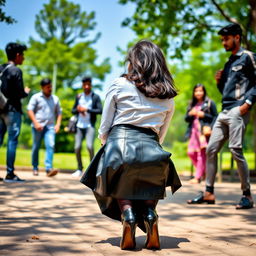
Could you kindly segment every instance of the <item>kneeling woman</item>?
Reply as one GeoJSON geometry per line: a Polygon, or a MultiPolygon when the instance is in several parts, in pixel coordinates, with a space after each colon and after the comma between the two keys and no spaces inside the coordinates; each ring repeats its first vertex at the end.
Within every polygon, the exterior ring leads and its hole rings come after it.
{"type": "Polygon", "coordinates": [[[110,218],[122,221],[123,225],[123,232],[121,242],[121,249],[132,249],[136,248],[135,237],[135,230],[137,225],[145,232],[147,232],[146,249],[160,249],[160,244],[158,230],[158,216],[155,209],[159,199],[163,199],[165,195],[165,188],[171,185],[173,194],[181,185],[174,166],[170,158],[171,154],[163,150],[161,146],[167,131],[174,109],[173,97],[177,95],[172,77],[167,67],[164,56],[158,46],[147,40],[141,40],[129,52],[127,57],[128,73],[115,80],[108,90],[105,101],[99,134],[103,146],[96,155],[82,178],[81,182],[92,189],[102,212],[110,218]]]}

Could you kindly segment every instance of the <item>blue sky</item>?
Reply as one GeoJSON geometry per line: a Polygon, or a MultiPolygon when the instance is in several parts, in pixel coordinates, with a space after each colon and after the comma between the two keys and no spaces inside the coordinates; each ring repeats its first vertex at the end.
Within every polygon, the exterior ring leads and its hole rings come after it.
{"type": "MultiPolygon", "coordinates": [[[[95,11],[97,24],[95,32],[100,32],[102,33],[101,37],[94,46],[97,50],[99,57],[99,61],[107,57],[110,57],[112,68],[112,72],[106,76],[104,83],[104,89],[109,86],[112,80],[120,75],[125,69],[118,66],[118,61],[124,58],[116,51],[117,45],[125,49],[127,43],[135,37],[134,33],[128,28],[121,27],[121,23],[124,19],[124,18],[132,15],[134,9],[134,5],[125,5],[125,6],[118,4],[118,0],[73,0],[73,2],[81,5],[82,9],[86,11],[86,12],[95,11]]],[[[44,4],[49,2],[49,0],[7,0],[6,5],[3,9],[6,13],[16,19],[17,23],[10,25],[4,23],[0,23],[0,48],[3,50],[8,42],[19,40],[25,43],[28,41],[29,35],[38,38],[34,28],[35,16],[42,8],[44,4]]],[[[102,97],[104,94],[104,90],[101,94],[102,97]]]]}

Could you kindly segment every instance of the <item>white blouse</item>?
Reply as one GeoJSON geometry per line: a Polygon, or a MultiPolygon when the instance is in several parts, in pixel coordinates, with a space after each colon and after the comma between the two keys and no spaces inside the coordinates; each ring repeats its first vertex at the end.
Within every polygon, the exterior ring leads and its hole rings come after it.
{"type": "Polygon", "coordinates": [[[109,131],[114,125],[121,124],[128,124],[140,127],[151,129],[158,134],[160,145],[163,142],[171,119],[174,112],[174,103],[173,99],[163,99],[146,97],[144,94],[139,91],[135,85],[123,77],[121,77],[114,80],[111,86],[109,87],[107,92],[102,115],[101,124],[99,130],[99,137],[101,140],[102,144],[105,144],[109,131]]]}

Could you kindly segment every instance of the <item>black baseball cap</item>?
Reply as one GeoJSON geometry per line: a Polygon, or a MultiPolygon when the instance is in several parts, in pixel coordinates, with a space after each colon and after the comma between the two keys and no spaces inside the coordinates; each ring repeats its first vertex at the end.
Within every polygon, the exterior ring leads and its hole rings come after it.
{"type": "Polygon", "coordinates": [[[218,34],[221,35],[239,35],[241,36],[242,34],[242,30],[239,24],[233,23],[232,23],[228,25],[219,30],[218,34]]]}

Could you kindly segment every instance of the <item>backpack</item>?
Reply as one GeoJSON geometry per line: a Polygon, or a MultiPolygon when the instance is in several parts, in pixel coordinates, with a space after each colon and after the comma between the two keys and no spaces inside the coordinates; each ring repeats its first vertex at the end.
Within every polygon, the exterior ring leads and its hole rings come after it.
{"type": "Polygon", "coordinates": [[[8,64],[3,70],[0,74],[0,110],[4,110],[4,109],[6,106],[8,100],[2,92],[2,83],[3,85],[2,78],[3,74],[11,65],[12,67],[12,64],[8,64]]]}

